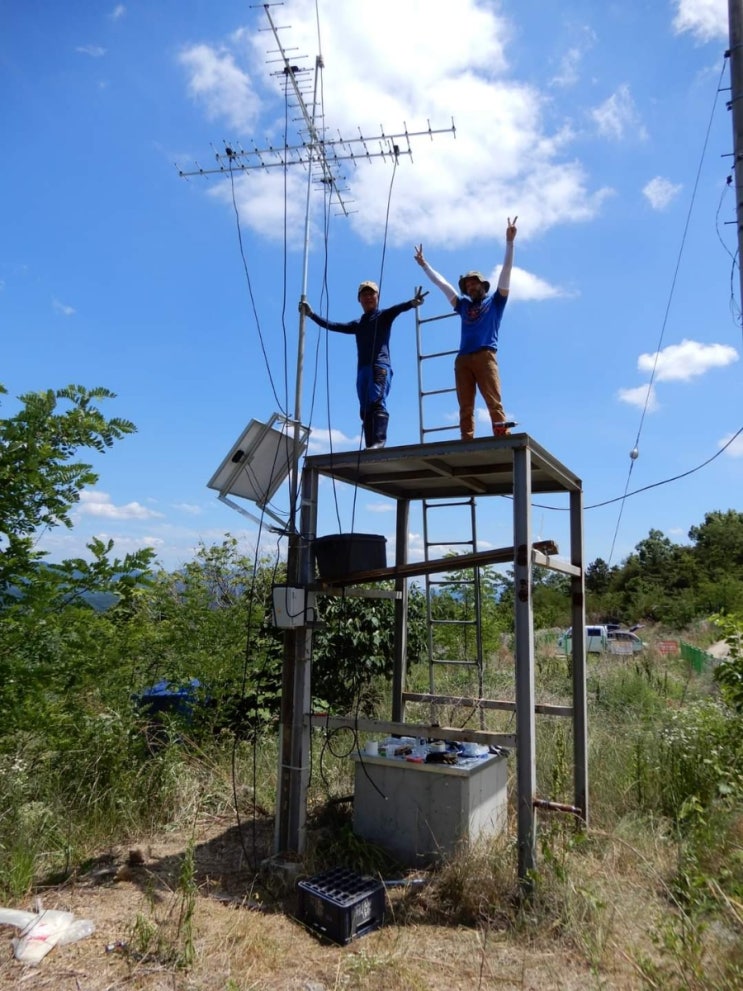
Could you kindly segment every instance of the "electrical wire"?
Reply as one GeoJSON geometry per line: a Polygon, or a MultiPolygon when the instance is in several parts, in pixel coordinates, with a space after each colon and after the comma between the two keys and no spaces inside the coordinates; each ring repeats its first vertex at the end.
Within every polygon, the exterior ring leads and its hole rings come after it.
{"type": "Polygon", "coordinates": [[[730,277],[730,308],[733,319],[738,329],[741,329],[741,306],[736,302],[734,286],[734,278],[736,269],[738,266],[738,251],[737,247],[735,253],[731,252],[720,233],[720,217],[722,210],[723,202],[727,197],[732,186],[733,179],[733,175],[728,175],[725,185],[721,193],[715,217],[715,228],[718,238],[723,249],[729,256],[731,260],[730,277]]]}
{"type": "MultiPolygon", "coordinates": [[[[387,247],[389,224],[392,196],[399,158],[397,149],[395,146],[393,168],[388,191],[385,218],[379,276],[378,282],[380,297],[383,289],[384,267],[387,247]]],[[[354,484],[351,515],[351,532],[354,532],[356,509],[359,486],[354,484]]],[[[375,353],[378,322],[374,321],[374,333],[372,347],[372,354],[375,353]]],[[[359,459],[361,449],[362,437],[359,449],[359,459]]]]}
{"type": "MultiPolygon", "coordinates": [[[[707,466],[722,454],[743,432],[742,426],[724,443],[716,453],[697,466],[679,474],[642,487],[631,492],[625,491],[623,495],[585,506],[584,511],[592,510],[623,501],[646,491],[666,485],[696,473],[707,466]]],[[[533,507],[560,512],[569,512],[569,507],[561,507],[544,505],[539,503],[533,503],[533,507]]]]}
{"type": "MultiPolygon", "coordinates": [[[[244,700],[247,686],[249,665],[253,664],[254,676],[257,683],[265,672],[268,664],[268,650],[264,654],[262,668],[256,671],[252,652],[253,634],[253,607],[255,602],[259,555],[261,551],[261,539],[266,511],[262,511],[259,520],[259,527],[255,546],[250,587],[247,597],[247,626],[241,678],[240,697],[244,700]]],[[[242,824],[239,807],[239,798],[237,790],[237,749],[241,738],[238,724],[234,731],[231,755],[231,778],[235,815],[239,839],[247,860],[251,862],[250,854],[243,841],[242,824]]],[[[257,858],[257,807],[255,799],[258,774],[256,741],[254,738],[252,760],[253,796],[254,796],[252,816],[253,864],[257,858]]],[[[275,560],[271,584],[273,588],[280,558],[280,545],[283,535],[277,540],[275,560]]],[[[256,693],[254,713],[254,730],[258,729],[259,719],[257,697],[256,693]]]]}
{"type": "Polygon", "coordinates": [[[232,156],[228,155],[230,183],[233,209],[235,214],[239,249],[259,339],[266,369],[272,392],[279,411],[288,418],[288,404],[282,407],[277,394],[267,354],[260,321],[258,314],[242,237],[240,215],[236,197],[232,156]]]}
{"type": "Polygon", "coordinates": [[[727,64],[724,58],[714,97],[691,197],[674,270],[651,373],[634,445],[630,455],[630,464],[625,485],[624,496],[618,499],[620,507],[608,558],[608,564],[612,560],[624,509],[624,500],[628,492],[635,463],[639,449],[640,439],[652,393],[653,386],[671,306],[674,296],[677,279],[699,185],[702,167],[705,159],[722,79],[727,64]]]}

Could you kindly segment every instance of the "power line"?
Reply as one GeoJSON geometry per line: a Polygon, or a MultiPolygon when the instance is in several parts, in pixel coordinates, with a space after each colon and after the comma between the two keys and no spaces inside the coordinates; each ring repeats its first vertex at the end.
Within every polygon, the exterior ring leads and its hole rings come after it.
{"type": "MultiPolygon", "coordinates": [[[[694,474],[704,468],[725,452],[743,432],[742,426],[720,448],[716,453],[697,466],[682,473],[642,487],[631,492],[625,491],[623,495],[585,506],[584,511],[600,508],[618,502],[622,502],[629,498],[647,491],[676,481],[694,474]]],[[[563,507],[549,506],[533,502],[534,507],[560,512],[568,512],[569,508],[563,507]]]]}
{"type": "Polygon", "coordinates": [[[624,499],[627,495],[635,463],[639,455],[640,439],[652,393],[653,386],[671,306],[675,291],[681,260],[685,246],[700,179],[702,166],[705,158],[722,78],[725,69],[726,59],[723,63],[717,84],[697,170],[694,184],[674,270],[649,382],[634,444],[630,454],[630,464],[625,485],[624,495],[617,500],[610,500],[621,502],[608,559],[609,565],[612,559],[624,508],[624,499]]]}

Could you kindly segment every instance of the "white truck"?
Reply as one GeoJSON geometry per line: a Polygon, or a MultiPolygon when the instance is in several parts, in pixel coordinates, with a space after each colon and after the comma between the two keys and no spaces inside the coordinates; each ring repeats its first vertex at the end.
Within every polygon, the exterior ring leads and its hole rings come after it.
{"type": "MultiPolygon", "coordinates": [[[[645,646],[644,642],[633,632],[603,625],[587,625],[585,629],[585,645],[586,653],[599,653],[632,654],[641,652],[645,646]]],[[[558,639],[558,647],[567,654],[572,650],[572,628],[568,628],[558,639]]]]}

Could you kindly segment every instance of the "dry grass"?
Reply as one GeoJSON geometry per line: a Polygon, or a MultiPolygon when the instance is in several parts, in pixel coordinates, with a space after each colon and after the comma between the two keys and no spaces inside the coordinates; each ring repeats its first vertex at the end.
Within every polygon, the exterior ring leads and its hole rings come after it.
{"type": "Polygon", "coordinates": [[[233,818],[202,818],[195,828],[162,834],[140,845],[135,856],[128,850],[109,851],[72,883],[45,893],[44,907],[64,908],[96,921],[95,935],[74,945],[55,948],[35,970],[25,971],[7,952],[0,968],[0,988],[48,988],[57,991],[191,991],[279,991],[378,991],[471,991],[475,989],[565,991],[590,988],[641,989],[636,956],[655,952],[648,934],[669,909],[654,861],[657,850],[639,851],[624,837],[600,837],[577,853],[566,842],[564,882],[549,881],[528,911],[516,901],[512,850],[504,839],[484,843],[441,868],[415,876],[427,880],[425,885],[389,889],[386,925],[343,948],[320,940],[297,921],[294,877],[255,867],[271,851],[272,821],[261,816],[236,826],[233,818]],[[182,925],[184,894],[181,881],[184,859],[192,854],[195,894],[192,919],[187,929],[182,925]],[[189,948],[193,960],[189,968],[179,964],[189,948]]]}
{"type": "MultiPolygon", "coordinates": [[[[37,968],[25,971],[11,956],[11,929],[0,928],[0,988],[60,991],[502,991],[637,991],[653,989],[696,991],[736,987],[700,975],[713,974],[716,961],[732,957],[741,942],[743,924],[734,904],[727,919],[699,933],[699,942],[683,942],[683,913],[667,888],[677,850],[671,836],[630,811],[632,803],[622,801],[623,771],[632,758],[606,694],[593,721],[592,782],[593,827],[581,842],[565,818],[540,815],[540,868],[533,900],[525,905],[518,897],[514,821],[503,837],[486,840],[441,866],[406,876],[424,883],[388,888],[385,925],[344,947],[322,941],[298,922],[294,865],[270,863],[273,849],[272,786],[277,757],[272,744],[239,752],[234,761],[197,755],[192,768],[179,764],[179,818],[171,828],[122,848],[104,851],[71,881],[42,893],[44,907],[70,910],[96,923],[96,933],[79,943],[53,949],[37,968]],[[236,817],[232,800],[245,812],[236,817]]],[[[350,836],[347,797],[353,790],[352,764],[342,756],[353,743],[338,736],[332,744],[313,748],[313,786],[307,854],[299,868],[309,875],[333,864],[395,877],[379,851],[350,836]]],[[[550,759],[537,772],[550,798],[562,799],[566,741],[552,727],[539,740],[550,759]]],[[[541,696],[559,701],[564,660],[548,650],[540,661],[541,696]]],[[[624,705],[622,673],[634,663],[612,660],[604,680],[624,705]]],[[[507,729],[511,714],[488,713],[489,728],[507,729]]],[[[505,686],[510,661],[494,662],[492,676],[505,686]]],[[[626,682],[637,691],[638,678],[626,682]]]]}

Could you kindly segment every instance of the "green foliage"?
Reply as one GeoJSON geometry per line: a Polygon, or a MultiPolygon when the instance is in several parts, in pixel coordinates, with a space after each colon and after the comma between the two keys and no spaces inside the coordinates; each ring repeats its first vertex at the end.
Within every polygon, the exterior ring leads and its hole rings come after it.
{"type": "Polygon", "coordinates": [[[532,593],[533,599],[534,621],[536,628],[564,627],[569,624],[570,590],[570,580],[568,576],[553,572],[540,567],[535,567],[533,575],[533,586],[532,593]]]}
{"type": "Polygon", "coordinates": [[[612,578],[618,570],[615,566],[613,569],[600,557],[586,567],[585,582],[586,591],[598,595],[603,594],[609,590],[611,584],[612,578]]]}
{"type": "Polygon", "coordinates": [[[199,547],[195,559],[174,573],[159,572],[145,595],[139,596],[127,625],[128,653],[134,686],[139,692],[161,679],[180,686],[196,678],[204,687],[204,704],[198,708],[198,726],[205,735],[224,726],[251,733],[256,725],[275,718],[279,705],[283,635],[270,622],[271,585],[285,574],[277,563],[240,554],[236,539],[228,535],[219,545],[199,547]]]}
{"type": "Polygon", "coordinates": [[[743,615],[717,615],[714,620],[729,648],[729,656],[720,662],[715,669],[714,676],[726,701],[739,715],[743,715],[743,615]]]}
{"type": "MultiPolygon", "coordinates": [[[[470,569],[452,571],[446,574],[438,588],[434,587],[431,602],[431,616],[434,624],[431,629],[433,653],[435,657],[456,660],[472,660],[476,653],[474,621],[476,616],[475,601],[474,571],[470,569]]],[[[501,634],[511,631],[513,624],[513,608],[512,579],[501,574],[492,567],[484,567],[479,570],[481,631],[483,653],[486,657],[498,650],[501,634]]]]}
{"type": "Polygon", "coordinates": [[[177,754],[169,748],[154,757],[149,753],[132,712],[101,711],[96,714],[86,709],[86,699],[72,699],[66,711],[58,704],[55,721],[48,720],[39,733],[26,732],[4,741],[6,752],[0,755],[0,801],[5,812],[0,818],[0,888],[19,896],[26,893],[39,878],[75,865],[85,858],[89,850],[113,837],[122,837],[148,830],[171,817],[183,794],[183,775],[175,770],[177,754]]]}
{"type": "Polygon", "coordinates": [[[676,545],[658,529],[652,529],[622,564],[610,569],[600,557],[586,567],[587,612],[596,619],[620,617],[627,621],[631,619],[660,622],[673,629],[683,629],[697,618],[717,612],[741,612],[743,605],[743,514],[735,510],[708,512],[703,523],[689,530],[690,545],[676,545]]]}
{"type": "Polygon", "coordinates": [[[710,699],[691,703],[672,713],[658,737],[656,774],[658,782],[659,812],[679,822],[688,820],[689,803],[697,803],[706,810],[719,800],[726,800],[731,796],[743,797],[743,730],[738,719],[729,709],[710,699]]]}
{"type": "MultiPolygon", "coordinates": [[[[75,460],[78,450],[87,448],[102,454],[118,439],[136,430],[134,423],[120,418],[106,419],[96,404],[102,400],[115,398],[115,394],[104,388],[86,389],[76,384],[64,388],[19,396],[22,407],[13,417],[0,419],[0,601],[7,596],[10,587],[28,577],[29,568],[43,555],[34,549],[34,537],[42,528],[60,525],[71,527],[70,510],[79,499],[82,488],[96,483],[98,477],[90,464],[75,460]]],[[[0,385],[0,395],[8,391],[0,385]]]]}
{"type": "Polygon", "coordinates": [[[0,747],[18,731],[48,729],[51,733],[61,707],[63,711],[72,699],[89,696],[105,704],[117,703],[131,686],[127,678],[131,668],[121,665],[119,653],[122,631],[126,629],[126,615],[134,606],[137,596],[149,585],[150,577],[147,568],[151,555],[149,550],[127,555],[121,560],[108,558],[113,544],[95,540],[88,545],[93,557],[92,563],[76,560],[52,566],[38,565],[31,571],[22,597],[10,599],[3,609],[3,621],[0,625],[0,747]],[[82,596],[93,590],[110,595],[118,604],[104,613],[93,610],[82,596]]]}
{"type": "MultiPolygon", "coordinates": [[[[387,599],[372,599],[337,597],[321,597],[318,612],[320,626],[313,639],[313,668],[312,681],[313,705],[333,711],[372,713],[380,703],[380,697],[375,687],[379,678],[389,679],[392,674],[394,659],[394,601],[387,599]]],[[[407,661],[410,666],[422,658],[425,651],[425,600],[421,591],[414,586],[409,589],[407,661]]]]}
{"type": "Polygon", "coordinates": [[[736,575],[740,576],[743,572],[743,513],[731,509],[725,512],[717,511],[706,514],[703,524],[689,528],[689,537],[695,544],[695,554],[700,568],[708,578],[714,580],[723,576],[736,575]]]}

